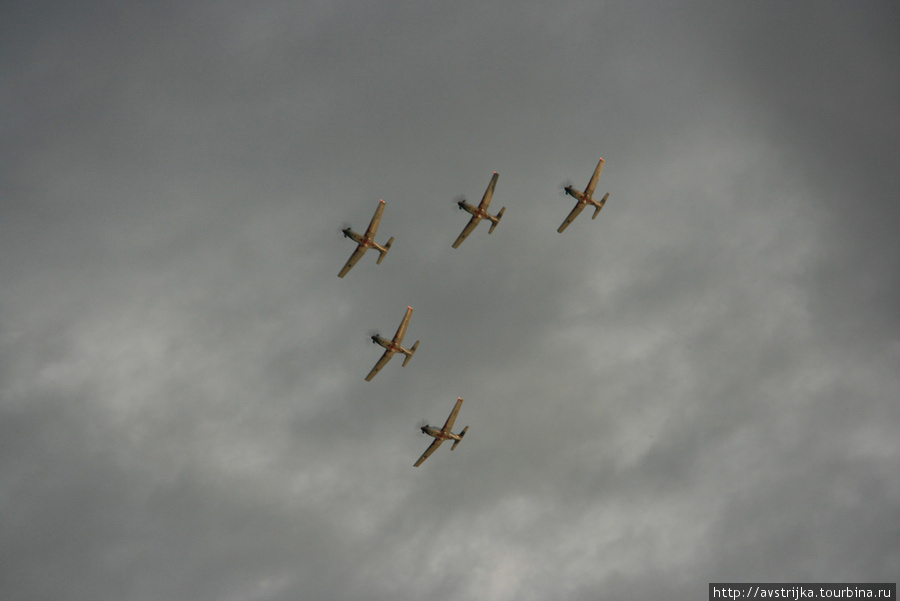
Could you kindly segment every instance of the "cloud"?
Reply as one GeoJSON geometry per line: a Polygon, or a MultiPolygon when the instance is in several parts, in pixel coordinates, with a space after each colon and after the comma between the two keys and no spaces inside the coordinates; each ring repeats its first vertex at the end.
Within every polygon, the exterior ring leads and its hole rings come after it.
{"type": "Polygon", "coordinates": [[[890,68],[889,8],[750,11],[742,7],[463,5],[433,9],[405,3],[236,6],[195,3],[129,9],[98,4],[58,11],[43,3],[18,8],[4,24],[5,117],[0,166],[0,318],[0,541],[3,596],[184,599],[390,598],[591,599],[599,597],[696,599],[711,581],[886,581],[898,570],[898,533],[885,527],[896,505],[897,423],[896,258],[893,162],[897,80],[890,68]],[[366,255],[345,279],[335,277],[353,248],[336,230],[343,221],[362,229],[380,197],[388,203],[378,238],[397,237],[383,264],[366,255]],[[584,214],[561,235],[554,231],[573,205],[556,187],[561,180],[583,187],[600,155],[608,161],[597,190],[611,197],[596,221],[584,214]],[[508,210],[493,235],[482,225],[456,250],[449,246],[467,221],[451,201],[458,193],[477,201],[495,170],[501,174],[491,208],[508,210]],[[407,304],[415,308],[406,341],[423,341],[407,368],[395,359],[370,383],[362,379],[380,355],[366,333],[393,333],[407,304]],[[446,444],[419,469],[411,466],[430,441],[414,427],[419,418],[442,424],[457,395],[466,398],[456,427],[471,426],[464,443],[451,452],[446,444]]]}

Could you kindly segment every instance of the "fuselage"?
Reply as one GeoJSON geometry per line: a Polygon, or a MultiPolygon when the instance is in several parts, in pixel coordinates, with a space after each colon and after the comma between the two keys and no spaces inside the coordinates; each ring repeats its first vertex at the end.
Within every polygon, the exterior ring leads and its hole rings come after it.
{"type": "Polygon", "coordinates": [[[444,440],[452,439],[455,440],[461,440],[460,436],[451,432],[444,433],[441,429],[438,429],[427,425],[421,427],[421,431],[426,434],[434,438],[444,440]]]}
{"type": "Polygon", "coordinates": [[[459,200],[458,203],[459,207],[474,216],[481,218],[486,218],[493,222],[498,221],[497,217],[493,216],[486,210],[482,210],[480,207],[471,205],[465,202],[465,200],[459,200]]]}
{"type": "Polygon", "coordinates": [[[371,336],[373,343],[378,344],[388,350],[394,352],[400,352],[408,355],[412,352],[402,347],[401,345],[393,342],[392,340],[384,338],[377,334],[371,336]]]}
{"type": "Polygon", "coordinates": [[[578,203],[597,205],[597,202],[590,197],[579,191],[571,186],[566,186],[564,189],[565,193],[575,198],[580,202],[578,203]]]}
{"type": "Polygon", "coordinates": [[[368,238],[364,235],[353,231],[352,229],[348,227],[342,230],[343,235],[351,239],[358,244],[366,249],[371,248],[379,249],[379,251],[386,252],[386,248],[378,244],[372,238],[368,238]]]}

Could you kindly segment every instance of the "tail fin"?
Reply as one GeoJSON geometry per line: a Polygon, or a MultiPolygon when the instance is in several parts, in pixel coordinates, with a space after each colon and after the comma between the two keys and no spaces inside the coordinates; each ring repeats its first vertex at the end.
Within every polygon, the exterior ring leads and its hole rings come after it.
{"type": "Polygon", "coordinates": [[[600,211],[603,207],[609,196],[609,193],[606,193],[604,197],[601,200],[596,206],[595,211],[592,217],[592,219],[596,219],[596,218],[600,211]]]}
{"type": "Polygon", "coordinates": [[[390,248],[393,241],[394,241],[394,237],[391,237],[384,247],[384,251],[379,251],[380,255],[377,260],[376,264],[380,264],[386,255],[390,248]]]}
{"type": "Polygon", "coordinates": [[[504,206],[496,216],[496,220],[492,220],[492,222],[491,226],[489,230],[489,234],[491,234],[499,223],[499,222],[502,217],[505,210],[504,206]]]}
{"type": "Polygon", "coordinates": [[[468,429],[468,425],[460,432],[459,436],[459,440],[454,441],[454,442],[451,448],[451,451],[455,449],[465,435],[468,429]]]}
{"type": "Polygon", "coordinates": [[[409,353],[405,358],[403,363],[402,366],[405,367],[415,353],[420,341],[417,340],[415,344],[410,348],[409,353]]]}

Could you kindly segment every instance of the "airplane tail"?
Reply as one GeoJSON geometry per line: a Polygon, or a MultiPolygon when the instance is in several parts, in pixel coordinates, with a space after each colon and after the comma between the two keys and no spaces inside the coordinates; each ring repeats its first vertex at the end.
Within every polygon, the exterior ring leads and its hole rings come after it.
{"type": "Polygon", "coordinates": [[[394,241],[394,237],[391,237],[385,245],[383,251],[379,250],[380,254],[377,260],[376,264],[380,264],[386,255],[390,248],[393,241],[394,241]]]}
{"type": "Polygon", "coordinates": [[[409,352],[406,356],[402,365],[404,367],[405,367],[415,353],[419,344],[420,341],[417,340],[415,344],[410,348],[409,352]]]}
{"type": "Polygon", "coordinates": [[[492,222],[491,226],[489,230],[489,234],[491,234],[499,223],[502,217],[505,210],[504,206],[497,215],[495,220],[492,220],[492,222]]]}
{"type": "Polygon", "coordinates": [[[466,433],[468,429],[468,425],[460,432],[459,436],[459,440],[455,440],[451,448],[451,451],[455,449],[458,444],[459,444],[466,433]]]}
{"type": "Polygon", "coordinates": [[[603,207],[609,196],[609,193],[606,193],[604,197],[601,200],[596,206],[595,211],[592,217],[592,219],[596,219],[596,218],[600,211],[603,207]]]}

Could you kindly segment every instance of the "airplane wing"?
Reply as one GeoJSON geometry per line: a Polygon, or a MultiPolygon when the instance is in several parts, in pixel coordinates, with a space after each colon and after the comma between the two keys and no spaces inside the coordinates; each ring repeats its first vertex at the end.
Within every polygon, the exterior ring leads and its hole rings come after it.
{"type": "Polygon", "coordinates": [[[461,406],[463,400],[460,396],[457,401],[442,429],[442,431],[446,433],[451,430],[455,421],[461,406]]]}
{"type": "Polygon", "coordinates": [[[479,205],[479,209],[485,210],[489,207],[496,184],[498,180],[499,174],[495,171],[491,180],[479,205]]]}
{"type": "Polygon", "coordinates": [[[443,442],[443,439],[435,439],[422,455],[416,462],[414,465],[416,467],[420,466],[432,453],[440,447],[443,442]]]}
{"type": "Polygon", "coordinates": [[[402,341],[405,335],[413,310],[413,308],[408,306],[406,313],[392,341],[399,345],[402,341]]]}
{"type": "Polygon", "coordinates": [[[379,204],[369,226],[365,232],[365,236],[370,239],[374,237],[380,224],[385,206],[385,200],[379,200],[379,204]]]}
{"type": "Polygon", "coordinates": [[[561,233],[566,229],[583,210],[587,203],[578,202],[576,205],[558,229],[557,231],[561,233]]]}
{"type": "Polygon", "coordinates": [[[600,158],[597,166],[591,178],[591,179],[584,192],[584,194],[590,198],[592,198],[594,192],[596,187],[605,162],[603,158],[600,158]]]}
{"type": "Polygon", "coordinates": [[[370,381],[388,362],[394,355],[397,352],[395,351],[386,350],[373,368],[366,377],[365,380],[370,381]]]}
{"type": "Polygon", "coordinates": [[[359,260],[365,253],[368,248],[360,243],[338,275],[338,277],[343,278],[349,271],[359,260]]]}
{"type": "Polygon", "coordinates": [[[480,222],[483,218],[473,215],[470,220],[456,240],[451,247],[456,248],[464,241],[480,222]]]}

